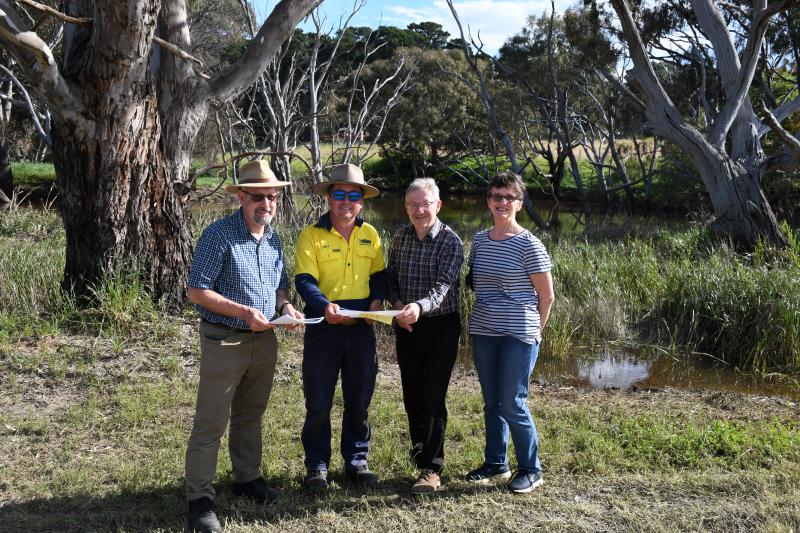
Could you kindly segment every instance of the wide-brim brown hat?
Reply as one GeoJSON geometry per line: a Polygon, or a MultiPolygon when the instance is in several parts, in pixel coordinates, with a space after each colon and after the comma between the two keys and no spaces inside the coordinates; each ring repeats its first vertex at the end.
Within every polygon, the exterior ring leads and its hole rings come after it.
{"type": "Polygon", "coordinates": [[[380,190],[370,185],[365,182],[363,172],[359,167],[352,164],[341,164],[333,167],[330,172],[330,177],[328,181],[315,184],[312,189],[314,193],[321,195],[325,195],[333,184],[351,184],[358,185],[362,190],[363,198],[371,198],[379,196],[380,190]]]}
{"type": "Polygon", "coordinates": [[[227,192],[236,193],[242,189],[267,187],[276,188],[290,186],[290,182],[278,180],[269,166],[268,162],[264,160],[258,160],[249,162],[239,167],[239,179],[238,183],[227,185],[226,188],[227,192]]]}

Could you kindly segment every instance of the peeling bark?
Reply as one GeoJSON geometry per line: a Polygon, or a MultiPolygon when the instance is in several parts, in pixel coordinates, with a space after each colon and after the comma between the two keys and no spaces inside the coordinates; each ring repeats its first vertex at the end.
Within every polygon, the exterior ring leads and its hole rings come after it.
{"type": "Polygon", "coordinates": [[[67,245],[63,289],[82,299],[91,298],[94,285],[129,264],[139,266],[153,295],[175,306],[183,302],[191,256],[191,241],[185,197],[192,144],[211,107],[239,94],[252,84],[302,17],[320,0],[284,0],[279,2],[242,59],[210,81],[203,78],[191,62],[154,43],[154,34],[180,49],[190,49],[185,0],[117,0],[113,2],[66,1],[64,8],[66,15],[92,19],[91,26],[67,26],[62,55],[57,62],[47,45],[26,27],[7,0],[0,0],[0,41],[16,59],[52,111],[53,158],[61,194],[60,208],[66,232],[67,245]]]}

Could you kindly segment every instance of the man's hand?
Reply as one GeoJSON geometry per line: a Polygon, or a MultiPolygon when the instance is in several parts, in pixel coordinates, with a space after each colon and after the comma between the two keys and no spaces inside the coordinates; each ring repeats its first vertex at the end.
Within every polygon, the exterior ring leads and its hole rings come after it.
{"type": "Polygon", "coordinates": [[[414,302],[406,305],[401,309],[401,313],[395,317],[398,324],[398,326],[411,332],[413,330],[412,325],[417,322],[421,313],[421,306],[414,302]]]}
{"type": "MultiPolygon", "coordinates": [[[[293,307],[292,303],[286,303],[283,307],[283,311],[282,316],[289,316],[296,319],[301,320],[305,318],[303,313],[293,307]]],[[[288,330],[292,330],[301,325],[298,324],[293,324],[289,325],[284,325],[282,326],[288,330]]]]}
{"type": "Polygon", "coordinates": [[[254,308],[248,307],[244,314],[241,318],[246,322],[252,331],[259,332],[274,328],[274,327],[265,316],[262,312],[254,308]]]}
{"type": "Polygon", "coordinates": [[[349,320],[349,317],[337,314],[340,308],[339,304],[333,303],[329,303],[325,308],[324,316],[326,321],[331,324],[340,324],[349,320]]]}

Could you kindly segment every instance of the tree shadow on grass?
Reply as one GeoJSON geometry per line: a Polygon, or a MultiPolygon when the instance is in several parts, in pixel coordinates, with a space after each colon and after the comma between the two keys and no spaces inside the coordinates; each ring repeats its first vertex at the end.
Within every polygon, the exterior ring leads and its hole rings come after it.
{"type": "MultiPolygon", "coordinates": [[[[7,531],[51,532],[104,531],[184,531],[186,506],[182,484],[175,484],[136,491],[126,491],[100,496],[59,496],[40,498],[19,502],[11,501],[0,504],[0,530],[7,531]]],[[[281,498],[271,505],[260,505],[234,495],[229,491],[230,480],[226,479],[217,487],[216,510],[223,525],[228,521],[243,525],[268,523],[278,527],[282,521],[308,521],[311,527],[317,514],[332,512],[344,517],[357,515],[364,510],[387,509],[413,509],[421,505],[435,504],[437,500],[453,500],[498,489],[477,487],[459,482],[447,483],[443,490],[430,495],[416,496],[409,494],[410,478],[386,478],[375,488],[363,490],[350,484],[339,476],[333,475],[330,491],[317,496],[304,489],[299,478],[276,478],[267,480],[281,490],[281,498]]]]}

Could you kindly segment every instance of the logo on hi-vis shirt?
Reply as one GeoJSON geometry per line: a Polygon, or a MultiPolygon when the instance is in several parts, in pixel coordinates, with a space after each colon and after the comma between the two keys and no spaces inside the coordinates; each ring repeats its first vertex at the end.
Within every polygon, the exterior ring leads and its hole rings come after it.
{"type": "Polygon", "coordinates": [[[370,246],[372,245],[372,241],[370,239],[366,239],[362,238],[363,239],[359,239],[359,244],[364,245],[370,246]]]}
{"type": "Polygon", "coordinates": [[[341,248],[332,248],[332,244],[326,241],[322,241],[320,245],[321,250],[326,252],[335,253],[339,253],[341,252],[341,248]]]}

